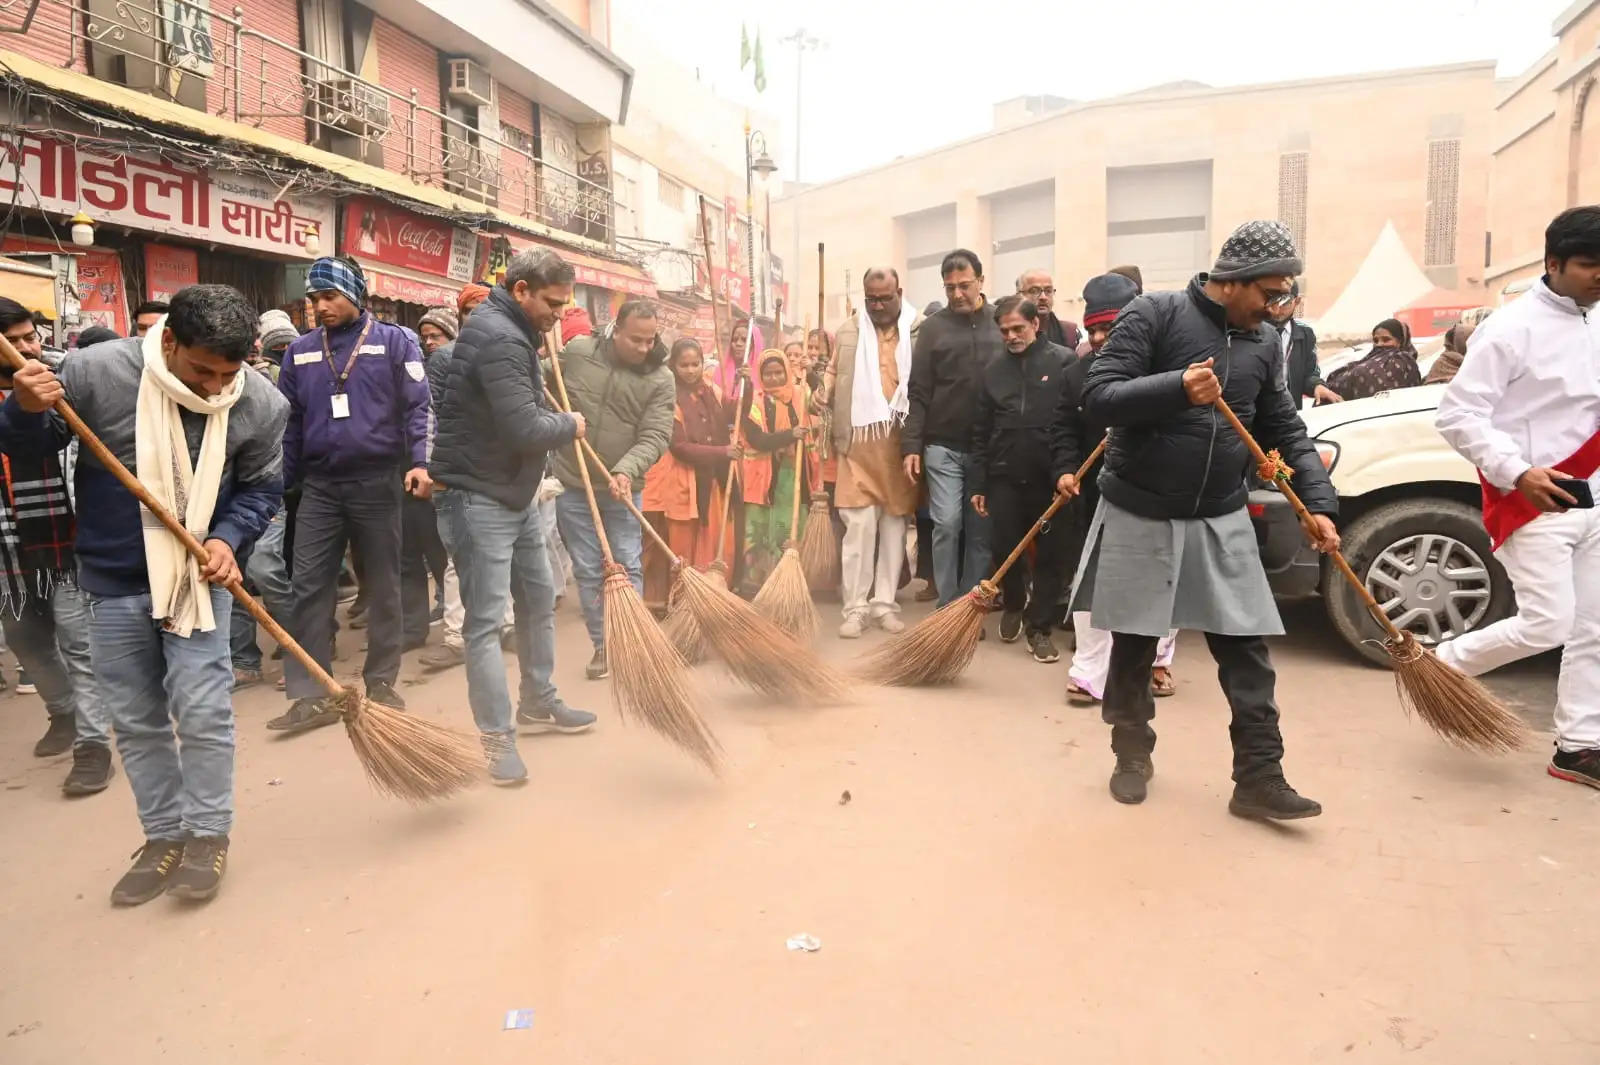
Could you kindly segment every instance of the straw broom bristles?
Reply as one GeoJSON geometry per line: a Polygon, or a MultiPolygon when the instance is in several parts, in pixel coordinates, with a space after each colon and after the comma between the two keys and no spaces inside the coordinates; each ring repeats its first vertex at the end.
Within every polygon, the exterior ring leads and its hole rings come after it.
{"type": "Polygon", "coordinates": [[[337,701],[349,739],[370,782],[380,793],[418,803],[454,794],[475,782],[485,763],[484,751],[472,738],[364,697],[347,688],[337,701]]]}
{"type": "Polygon", "coordinates": [[[897,686],[938,685],[954,681],[971,662],[995,592],[994,585],[982,581],[977,588],[944,606],[918,624],[862,656],[857,672],[859,676],[875,683],[897,686]]]}
{"type": "MultiPolygon", "coordinates": [[[[1413,711],[1446,741],[1464,748],[1491,753],[1504,753],[1523,745],[1529,733],[1526,724],[1483,685],[1440,660],[1433,652],[1422,647],[1411,633],[1398,629],[1385,613],[1337,547],[1327,555],[1366,606],[1369,614],[1387,635],[1383,643],[1393,665],[1402,706],[1413,711]]],[[[1291,471],[1277,451],[1265,452],[1220,395],[1214,403],[1257,460],[1259,477],[1273,484],[1291,505],[1303,526],[1310,527],[1313,517],[1289,484],[1291,471]]]]}
{"type": "Polygon", "coordinates": [[[846,695],[848,684],[844,677],[821,661],[811,650],[798,644],[774,624],[710,576],[688,567],[682,573],[679,592],[684,604],[697,617],[703,637],[738,681],[774,698],[836,703],[846,695]]]}
{"type": "Polygon", "coordinates": [[[661,626],[670,643],[676,648],[686,663],[692,665],[698,664],[704,660],[706,652],[705,642],[697,618],[684,602],[681,592],[682,573],[687,564],[680,561],[673,575],[673,586],[669,596],[668,613],[661,626]]]}
{"type": "Polygon", "coordinates": [[[752,606],[798,642],[808,645],[814,641],[820,627],[820,619],[814,605],[798,551],[792,544],[785,548],[779,561],[752,601],[752,606]]]}
{"type": "Polygon", "coordinates": [[[828,502],[820,498],[811,504],[809,517],[799,545],[799,554],[806,581],[812,592],[826,595],[837,592],[842,576],[842,567],[839,543],[834,535],[828,502]]]}
{"type": "Polygon", "coordinates": [[[613,699],[620,713],[644,724],[693,755],[714,774],[721,775],[721,746],[696,711],[685,676],[686,665],[633,587],[624,568],[613,565],[604,581],[604,631],[612,682],[613,699]]]}

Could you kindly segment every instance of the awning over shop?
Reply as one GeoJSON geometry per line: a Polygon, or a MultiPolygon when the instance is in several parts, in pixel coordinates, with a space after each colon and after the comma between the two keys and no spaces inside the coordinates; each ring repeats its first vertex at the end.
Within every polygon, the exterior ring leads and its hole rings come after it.
{"type": "Polygon", "coordinates": [[[55,291],[55,276],[51,270],[0,256],[0,293],[19,303],[28,311],[44,314],[53,320],[57,314],[55,291]]]}
{"type": "Polygon", "coordinates": [[[565,246],[533,239],[523,235],[509,232],[491,233],[492,238],[505,238],[513,252],[534,248],[553,250],[576,269],[576,284],[601,288],[629,296],[654,299],[658,293],[653,280],[641,269],[631,264],[589,255],[565,246]]]}
{"type": "Polygon", "coordinates": [[[428,307],[443,306],[455,308],[457,296],[462,286],[450,279],[406,271],[387,266],[382,269],[368,268],[364,270],[369,283],[369,293],[376,297],[428,307]]]}

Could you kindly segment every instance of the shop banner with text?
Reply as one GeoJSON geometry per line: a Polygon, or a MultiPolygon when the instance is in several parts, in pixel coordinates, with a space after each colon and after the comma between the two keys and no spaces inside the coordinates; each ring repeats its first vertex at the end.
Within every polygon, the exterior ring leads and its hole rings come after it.
{"type": "Polygon", "coordinates": [[[341,251],[354,256],[364,264],[383,264],[464,283],[471,279],[477,250],[476,238],[468,231],[444,221],[424,217],[376,199],[357,197],[345,201],[341,251]]]}
{"type": "Polygon", "coordinates": [[[183,288],[198,283],[198,258],[195,249],[160,244],[146,243],[144,247],[146,299],[170,302],[174,295],[183,288]]]}

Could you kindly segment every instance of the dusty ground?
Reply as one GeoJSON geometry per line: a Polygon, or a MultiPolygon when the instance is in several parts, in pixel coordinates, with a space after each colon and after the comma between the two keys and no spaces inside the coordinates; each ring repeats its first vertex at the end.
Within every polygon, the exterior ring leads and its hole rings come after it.
{"type": "MultiPolygon", "coordinates": [[[[582,680],[586,643],[570,605],[560,620],[560,684],[570,700],[603,714],[595,734],[523,740],[534,783],[416,811],[369,794],[339,729],[277,742],[260,727],[282,704],[269,688],[241,695],[237,825],[228,881],[218,899],[197,910],[162,899],[134,911],[111,910],[106,894],[140,840],[124,777],[105,795],[68,803],[56,791],[67,765],[28,758],[44,714],[33,696],[0,700],[0,1060],[10,1065],[171,1062],[546,1063],[1318,1062],[1589,1063],[1600,1061],[1600,1018],[1594,974],[1600,794],[1546,778],[1544,746],[1498,762],[1453,752],[1397,710],[1390,678],[1338,650],[1315,608],[1295,607],[1278,657],[1291,781],[1327,806],[1323,818],[1280,829],[1229,817],[1225,711],[1200,639],[1180,641],[1178,696],[1160,704],[1158,770],[1147,805],[1122,808],[1107,797],[1108,738],[1095,713],[1062,705],[1063,664],[1044,668],[991,638],[961,686],[941,693],[865,690],[856,706],[811,710],[762,708],[703,666],[704,704],[733,764],[723,783],[610,712],[605,685],[582,680]],[[784,939],[806,931],[822,940],[819,954],[790,953],[784,939]],[[506,1010],[533,1008],[532,1030],[501,1031],[506,1010]]],[[[460,670],[404,690],[416,709],[469,727],[460,670]]],[[[1501,682],[1537,716],[1546,715],[1554,664],[1543,661],[1501,682]]]]}

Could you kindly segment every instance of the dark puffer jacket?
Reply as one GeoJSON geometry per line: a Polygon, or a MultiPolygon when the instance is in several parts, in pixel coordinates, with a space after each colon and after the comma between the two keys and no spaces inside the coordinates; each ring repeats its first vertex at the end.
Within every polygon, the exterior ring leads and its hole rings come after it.
{"type": "Polygon", "coordinates": [[[1189,404],[1181,377],[1190,365],[1212,358],[1227,403],[1264,449],[1277,449],[1293,471],[1292,486],[1313,513],[1336,516],[1337,496],[1282,381],[1280,338],[1267,324],[1246,331],[1227,327],[1223,308],[1205,294],[1203,273],[1182,292],[1151,293],[1133,300],[1121,313],[1104,347],[1089,364],[1083,403],[1087,418],[1114,427],[1099,484],[1104,498],[1124,510],[1152,519],[1182,519],[1220,516],[1244,506],[1255,464],[1248,450],[1218,410],[1189,404]]]}
{"type": "Polygon", "coordinates": [[[449,489],[482,493],[517,511],[529,506],[543,477],[548,452],[573,442],[576,424],[572,416],[546,407],[537,352],[540,339],[510,294],[498,285],[467,319],[444,367],[445,378],[431,467],[432,476],[449,489]]]}
{"type": "Polygon", "coordinates": [[[994,358],[981,370],[970,452],[973,461],[967,484],[967,494],[985,494],[990,480],[1035,484],[1052,483],[1051,428],[1056,418],[1069,352],[1040,335],[1021,356],[1008,352],[994,358]]]}
{"type": "Polygon", "coordinates": [[[921,454],[928,446],[939,445],[961,453],[969,447],[981,370],[993,358],[1007,354],[991,305],[986,304],[971,314],[959,314],[948,307],[924,319],[915,341],[908,383],[909,410],[902,427],[901,450],[903,455],[921,454]]]}

